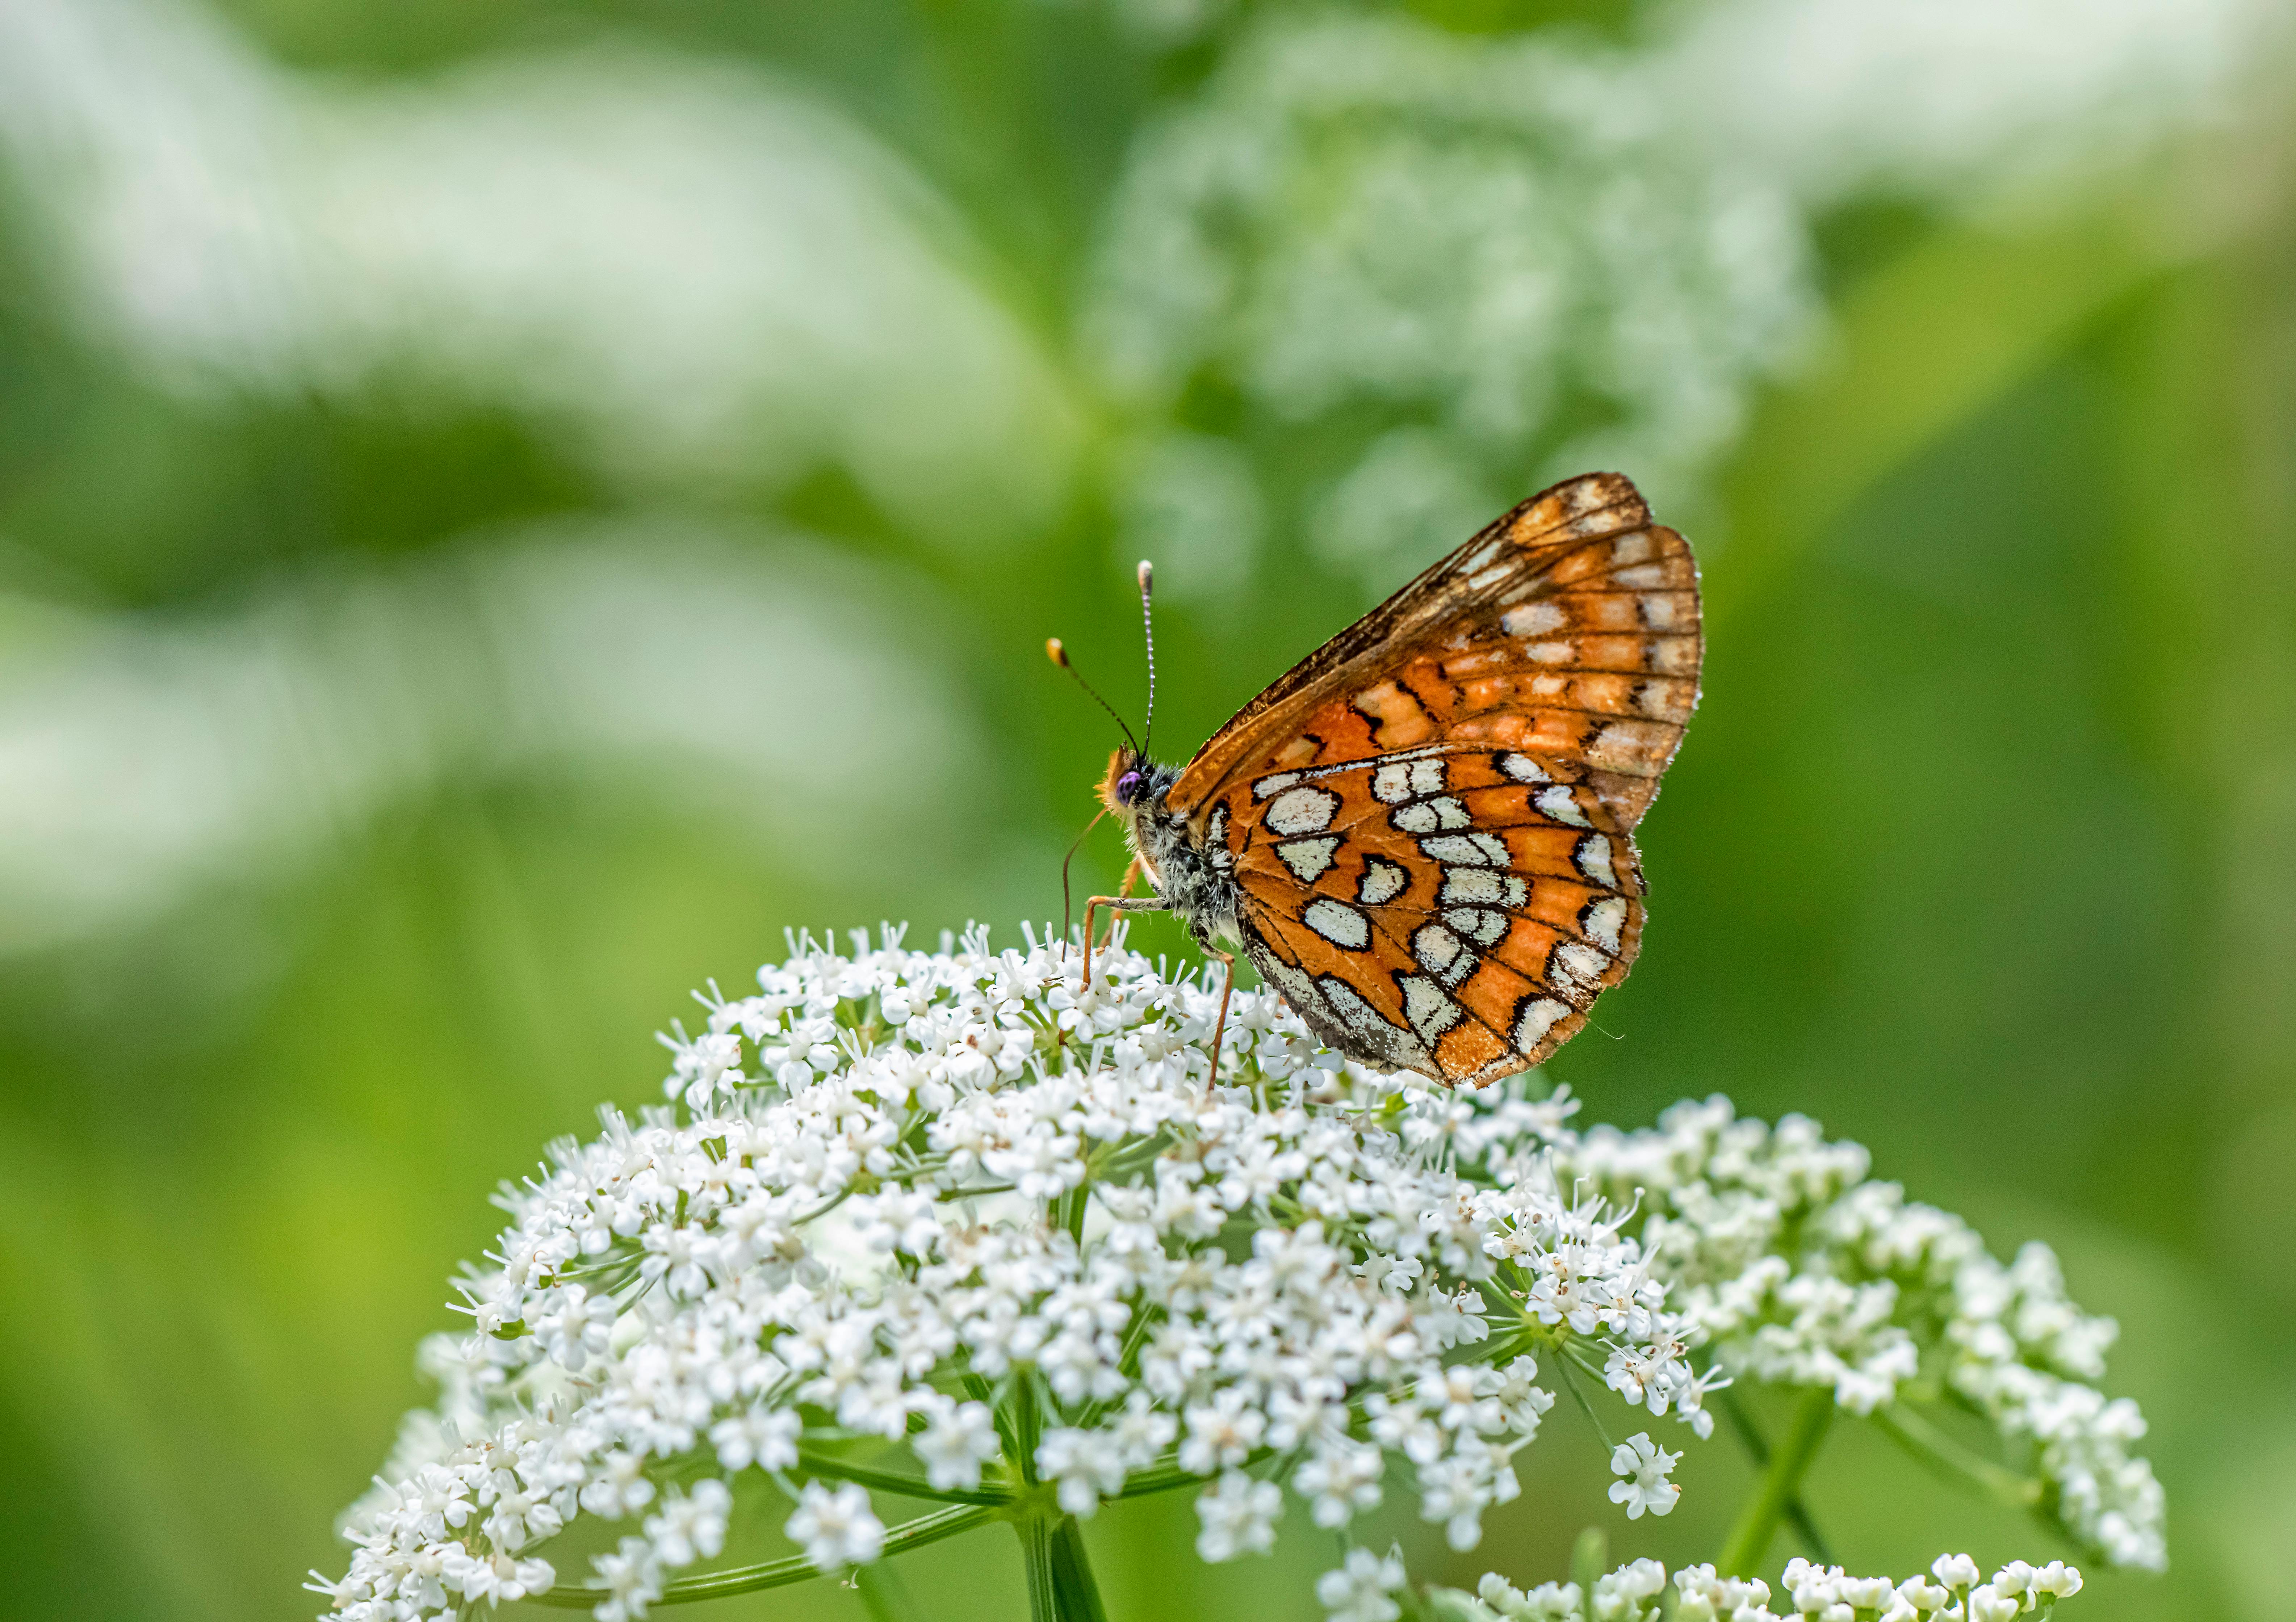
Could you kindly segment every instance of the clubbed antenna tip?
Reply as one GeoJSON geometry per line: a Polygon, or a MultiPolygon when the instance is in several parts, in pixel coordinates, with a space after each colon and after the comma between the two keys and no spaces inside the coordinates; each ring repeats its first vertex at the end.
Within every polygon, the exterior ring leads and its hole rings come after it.
{"type": "Polygon", "coordinates": [[[1097,691],[1075,669],[1067,654],[1062,640],[1056,636],[1047,638],[1046,647],[1047,656],[1055,666],[1070,676],[1083,690],[1111,717],[1136,753],[1142,746],[1123,719],[1097,691]]]}

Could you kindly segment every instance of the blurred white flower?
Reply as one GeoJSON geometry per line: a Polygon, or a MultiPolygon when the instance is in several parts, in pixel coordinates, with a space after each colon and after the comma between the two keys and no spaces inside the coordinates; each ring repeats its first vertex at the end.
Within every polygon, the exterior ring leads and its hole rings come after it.
{"type": "Polygon", "coordinates": [[[644,520],[541,525],[387,569],[283,576],[229,610],[89,618],[0,674],[0,955],[145,922],[201,890],[292,874],[389,809],[453,782],[639,766],[646,791],[823,863],[876,860],[890,841],[924,857],[912,814],[864,791],[896,757],[954,796],[972,785],[969,724],[870,605],[899,579],[794,540],[644,520]],[[846,808],[830,819],[814,812],[825,796],[846,808]]]}
{"type": "Polygon", "coordinates": [[[1151,436],[1136,447],[1119,491],[1120,549],[1127,554],[1152,558],[1172,587],[1186,597],[1211,601],[1244,585],[1264,537],[1267,520],[1256,470],[1241,447],[1221,438],[1167,430],[1151,436]]]}
{"type": "MultiPolygon", "coordinates": [[[[1677,11],[1640,44],[1597,45],[1567,31],[1455,32],[1406,15],[1310,7],[1269,8],[1229,30],[1201,88],[1154,118],[1136,140],[1103,226],[1083,332],[1104,384],[1146,423],[1186,410],[1192,389],[1241,397],[1251,421],[1234,443],[1261,463],[1259,488],[1286,491],[1264,527],[1297,529],[1314,554],[1378,585],[1456,545],[1515,498],[1587,466],[1625,466],[1665,504],[1684,504],[1740,430],[1753,389],[1808,353],[1821,302],[1809,271],[1806,219],[1865,186],[1952,200],[1997,197],[2005,179],[2124,162],[2169,135],[2254,103],[2289,30],[2267,0],[1729,0],[1677,11]]],[[[1168,505],[1153,458],[1139,457],[1123,505],[1168,505]]]]}
{"type": "Polygon", "coordinates": [[[1199,1495],[1196,1505],[1201,1527],[1195,1546],[1200,1556],[1208,1562],[1224,1562],[1247,1552],[1265,1552],[1274,1545],[1275,1522],[1283,1510],[1282,1491],[1275,1483],[1255,1479],[1236,1470],[1223,1475],[1213,1488],[1199,1495]]]}
{"type": "Polygon", "coordinates": [[[866,1491],[849,1482],[832,1490],[810,1481],[801,1488],[800,1506],[784,1527],[787,1536],[804,1546],[808,1558],[824,1572],[873,1561],[881,1552],[884,1528],[872,1511],[866,1491]]]}
{"type": "Polygon", "coordinates": [[[2269,94],[2276,57],[2291,43],[2287,9],[2268,0],[1726,0],[1679,12],[1684,29],[1653,53],[1652,74],[1705,139],[1782,180],[1811,206],[1827,204],[1862,186],[1985,199],[2046,176],[2063,184],[2128,161],[2166,137],[2253,112],[2269,94]]]}
{"type": "Polygon", "coordinates": [[[644,1533],[667,1565],[682,1566],[717,1555],[723,1547],[732,1501],[729,1489],[723,1481],[706,1479],[696,1483],[690,1494],[670,1497],[660,1512],[644,1522],[644,1533]]]}
{"type": "Polygon", "coordinates": [[[1058,501],[1081,430],[1061,380],[1025,328],[992,295],[959,220],[901,160],[824,99],[758,72],[635,49],[495,57],[388,89],[291,72],[270,62],[186,0],[19,0],[0,8],[0,147],[70,247],[78,303],[176,383],[355,395],[412,380],[521,410],[607,471],[643,486],[774,482],[832,462],[922,534],[979,545],[1021,531],[1058,501]]]}
{"type": "Polygon", "coordinates": [[[1405,1589],[1407,1575],[1401,1561],[1392,1555],[1383,1557],[1366,1548],[1357,1548],[1349,1550],[1341,1567],[1324,1573],[1316,1585],[1316,1598],[1329,1613],[1328,1622],[1394,1622],[1401,1614],[1401,1607],[1392,1596],[1405,1589]]]}
{"type": "Polygon", "coordinates": [[[1750,381],[1780,365],[1815,311],[1798,214],[1774,185],[1691,148],[1626,56],[1538,37],[1465,37],[1402,16],[1275,12],[1248,27],[1201,95],[1168,113],[1139,139],[1108,219],[1086,330],[1110,386],[1144,409],[1167,409],[1198,373],[1217,373],[1275,425],[1335,418],[1373,423],[1349,470],[1310,496],[1310,543],[1376,578],[1486,521],[1489,491],[1522,494],[1556,471],[1625,463],[1662,493],[1734,434],[1750,381]]]}

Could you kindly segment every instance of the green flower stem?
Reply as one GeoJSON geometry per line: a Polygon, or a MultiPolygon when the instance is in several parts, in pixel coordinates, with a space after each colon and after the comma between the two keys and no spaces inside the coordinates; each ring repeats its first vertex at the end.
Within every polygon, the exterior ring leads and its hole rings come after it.
{"type": "Polygon", "coordinates": [[[1595,1585],[1597,1580],[1611,1569],[1606,1530],[1598,1526],[1589,1526],[1582,1530],[1574,1543],[1570,1562],[1570,1580],[1578,1585],[1581,1594],[1580,1615],[1591,1618],[1594,1614],[1595,1585]]]}
{"type": "Polygon", "coordinates": [[[2036,1513],[2043,1509],[2044,1484],[2020,1475],[1992,1461],[1972,1453],[1903,1404],[1894,1404],[1869,1416],[1876,1427],[1915,1459],[1954,1484],[1972,1487],[2005,1504],[2036,1513]]]}
{"type": "MultiPolygon", "coordinates": [[[[1726,1387],[1718,1392],[1718,1404],[1734,1432],[1758,1468],[1767,1468],[1771,1459],[1771,1449],[1742,1403],[1738,1400],[1735,1391],[1726,1387]]],[[[1827,1542],[1819,1532],[1802,1498],[1797,1493],[1785,1505],[1785,1520],[1802,1538],[1820,1564],[1836,1564],[1827,1542]]]]}
{"type": "Polygon", "coordinates": [[[1061,1602],[1062,1595],[1054,1564],[1050,1519],[1040,1513],[1017,1516],[1013,1523],[1021,1543],[1029,1611],[1031,1622],[1066,1622],[1061,1602]]]}
{"type": "Polygon", "coordinates": [[[1818,1387],[1806,1393],[1785,1438],[1775,1450],[1754,1496],[1748,1502],[1715,1564],[1723,1575],[1751,1577],[1762,1559],[1789,1504],[1796,1498],[1800,1483],[1820,1448],[1836,1409],[1832,1390],[1818,1387]]]}
{"type": "Polygon", "coordinates": [[[1032,1511],[1015,1517],[1015,1528],[1022,1542],[1031,1622],[1107,1622],[1077,1520],[1049,1504],[1041,1504],[1032,1511]]]}
{"type": "Polygon", "coordinates": [[[808,1451],[801,1451],[797,1467],[800,1473],[854,1482],[871,1489],[915,1500],[996,1507],[1012,1503],[1014,1496],[1011,1492],[988,1487],[976,1490],[937,1488],[920,1479],[901,1472],[879,1470],[808,1451]]]}
{"type": "Polygon", "coordinates": [[[1590,1422],[1606,1455],[1612,1450],[1615,1445],[1578,1383],[1574,1370],[1574,1361],[1566,1348],[1557,1363],[1562,1382],[1590,1422]]]}
{"type": "Polygon", "coordinates": [[[1077,1517],[1064,1515],[1054,1529],[1052,1552],[1054,1581],[1072,1608],[1071,1613],[1080,1622],[1107,1622],[1077,1517]]]}
{"type": "MultiPolygon", "coordinates": [[[[654,1604],[676,1604],[712,1599],[792,1585],[825,1575],[802,1555],[727,1569],[668,1584],[654,1604]]],[[[882,1544],[887,1556],[954,1536],[997,1518],[996,1511],[984,1507],[959,1506],[937,1511],[889,1529],[882,1544]]],[[[529,1597],[532,1602],[560,1608],[587,1610],[601,1602],[605,1592],[597,1586],[562,1585],[529,1597]]]]}

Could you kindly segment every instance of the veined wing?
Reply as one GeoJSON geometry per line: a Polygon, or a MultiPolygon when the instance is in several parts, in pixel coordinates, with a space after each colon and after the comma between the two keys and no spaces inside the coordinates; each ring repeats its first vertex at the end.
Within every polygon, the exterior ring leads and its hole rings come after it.
{"type": "Polygon", "coordinates": [[[1245,946],[1256,966],[1322,1038],[1347,1052],[1454,1083],[1479,1085],[1539,1061],[1582,1027],[1595,995],[1624,978],[1638,947],[1643,921],[1642,884],[1633,846],[1590,786],[1557,782],[1533,757],[1516,751],[1432,744],[1349,764],[1271,774],[1230,793],[1213,815],[1226,864],[1244,893],[1245,946]]]}
{"type": "Polygon", "coordinates": [[[1633,828],[1651,802],[1695,702],[1702,643],[1695,566],[1686,541],[1655,523],[1630,480],[1599,472],[1561,483],[1511,512],[1296,666],[1220,729],[1183,771],[1166,800],[1201,828],[1232,787],[1284,771],[1324,767],[1437,742],[1502,748],[1534,755],[1559,780],[1591,786],[1621,831],[1633,828]]]}
{"type": "Polygon", "coordinates": [[[1359,1056],[1476,1085],[1539,1061],[1581,1027],[1595,995],[1624,978],[1638,945],[1644,917],[1639,859],[1628,833],[1648,807],[1695,702],[1702,645],[1695,566],[1685,541],[1658,524],[1623,477],[1596,473],[1557,486],[1510,513],[1320,650],[1230,722],[1185,769],[1168,795],[1242,888],[1247,950],[1320,1036],[1359,1056]]]}

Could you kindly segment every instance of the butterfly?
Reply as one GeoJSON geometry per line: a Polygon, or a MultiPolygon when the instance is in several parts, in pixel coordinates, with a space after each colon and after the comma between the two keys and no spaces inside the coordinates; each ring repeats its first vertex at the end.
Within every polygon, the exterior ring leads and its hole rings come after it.
{"type": "MultiPolygon", "coordinates": [[[[1154,894],[1091,897],[1085,913],[1086,986],[1095,910],[1172,912],[1234,980],[1234,942],[1321,1043],[1355,1059],[1476,1087],[1540,1062],[1584,1025],[1596,995],[1626,978],[1644,923],[1644,883],[1632,831],[1652,803],[1698,699],[1702,643],[1697,568],[1685,539],[1657,523],[1628,479],[1599,471],[1564,481],[1514,508],[1275,680],[1179,768],[1152,760],[1127,734],[1098,789],[1154,894]]],[[[1215,1072],[1228,1001],[1224,992],[1213,1046],[1215,1072]]]]}

